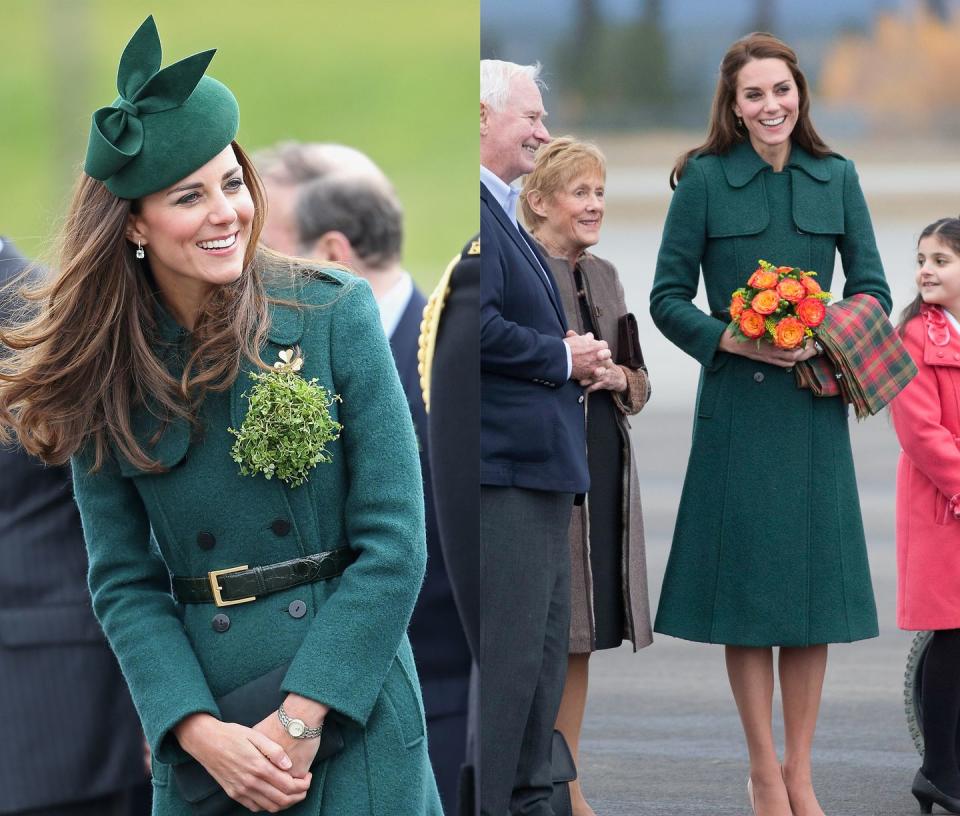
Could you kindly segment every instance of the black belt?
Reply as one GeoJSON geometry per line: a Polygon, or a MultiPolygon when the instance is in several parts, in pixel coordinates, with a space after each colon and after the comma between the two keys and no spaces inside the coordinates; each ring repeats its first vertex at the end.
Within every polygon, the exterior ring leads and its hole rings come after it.
{"type": "Polygon", "coordinates": [[[172,585],[175,596],[181,603],[215,603],[218,607],[251,602],[261,596],[288,589],[300,585],[338,576],[356,560],[357,552],[347,547],[340,548],[266,566],[258,566],[251,568],[247,565],[212,571],[204,577],[172,577],[172,585]]]}

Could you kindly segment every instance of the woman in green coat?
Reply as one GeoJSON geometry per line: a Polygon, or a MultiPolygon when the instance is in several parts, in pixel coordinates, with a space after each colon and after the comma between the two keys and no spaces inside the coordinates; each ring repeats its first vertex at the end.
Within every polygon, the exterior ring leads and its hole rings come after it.
{"type": "Polygon", "coordinates": [[[74,481],[90,557],[89,580],[94,606],[127,680],[152,752],[155,815],[205,814],[213,801],[186,773],[207,770],[222,814],[287,810],[293,816],[441,815],[427,753],[423,707],[406,629],[423,574],[425,546],[417,451],[411,420],[368,285],[339,269],[311,269],[257,248],[266,203],[253,167],[235,141],[238,109],[230,90],[203,73],[214,52],[195,55],[161,71],[157,30],[149,17],[130,41],[121,59],[116,102],[95,112],[86,162],[64,230],[60,273],[42,292],[36,319],[2,334],[7,348],[0,387],[0,428],[12,429],[27,449],[53,463],[73,459],[74,481]],[[273,678],[266,711],[242,725],[224,714],[235,689],[248,696],[242,712],[262,707],[265,678],[273,678]]]}
{"type": "Polygon", "coordinates": [[[664,229],[651,298],[651,314],[663,334],[702,364],[691,452],[654,631],[696,641],[725,644],[728,675],[741,718],[750,758],[749,797],[759,816],[822,816],[812,785],[810,756],[829,644],[874,637],[878,630],[844,404],[837,398],[818,398],[795,385],[792,366],[819,353],[814,342],[788,352],[769,343],[737,342],[728,327],[731,292],[744,285],[760,260],[817,271],[822,288],[829,291],[837,251],[845,273],[844,296],[869,292],[889,311],[892,304],[854,164],[829,150],[810,123],[807,85],[792,49],[768,34],[752,34],[734,43],[723,60],[706,143],[682,156],[674,170],[675,190],[664,229]],[[778,760],[772,729],[773,647],[777,645],[785,728],[784,762],[778,760]],[[701,267],[711,315],[694,305],[701,267]]]}

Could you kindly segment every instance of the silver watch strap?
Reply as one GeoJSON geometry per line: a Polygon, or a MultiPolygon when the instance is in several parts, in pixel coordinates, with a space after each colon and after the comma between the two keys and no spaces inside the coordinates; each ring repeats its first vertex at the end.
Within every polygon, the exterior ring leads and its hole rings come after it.
{"type": "Polygon", "coordinates": [[[306,727],[302,720],[290,717],[288,713],[284,710],[282,702],[278,709],[278,716],[282,726],[290,733],[289,726],[291,722],[295,720],[299,723],[304,725],[304,730],[299,734],[291,734],[296,739],[314,739],[322,737],[323,726],[322,722],[317,728],[312,728],[306,727]]]}

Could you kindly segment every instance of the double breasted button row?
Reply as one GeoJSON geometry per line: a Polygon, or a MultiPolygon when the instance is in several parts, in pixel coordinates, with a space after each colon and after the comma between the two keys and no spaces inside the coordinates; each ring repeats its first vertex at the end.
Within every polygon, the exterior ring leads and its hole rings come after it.
{"type": "MultiPolygon", "coordinates": [[[[231,623],[229,616],[223,613],[218,613],[212,619],[211,624],[213,629],[218,633],[224,633],[229,630],[231,623]]],[[[302,600],[298,599],[291,602],[287,609],[288,614],[295,619],[301,619],[306,615],[307,609],[307,604],[302,600]]]]}
{"type": "MultiPolygon", "coordinates": [[[[214,535],[207,531],[202,531],[197,533],[196,540],[200,549],[207,551],[213,549],[216,544],[216,539],[214,535]]],[[[270,523],[270,528],[275,535],[282,537],[288,535],[292,528],[291,523],[287,520],[282,518],[278,518],[270,523]]]]}

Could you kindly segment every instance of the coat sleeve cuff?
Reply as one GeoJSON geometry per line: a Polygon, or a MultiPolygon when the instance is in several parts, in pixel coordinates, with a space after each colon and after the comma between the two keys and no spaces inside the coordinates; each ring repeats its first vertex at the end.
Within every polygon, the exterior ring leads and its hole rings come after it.
{"type": "Polygon", "coordinates": [[[613,392],[614,403],[623,414],[630,415],[636,414],[643,408],[650,398],[651,390],[647,372],[642,369],[632,369],[625,366],[621,366],[627,381],[627,389],[623,392],[613,392]]]}

